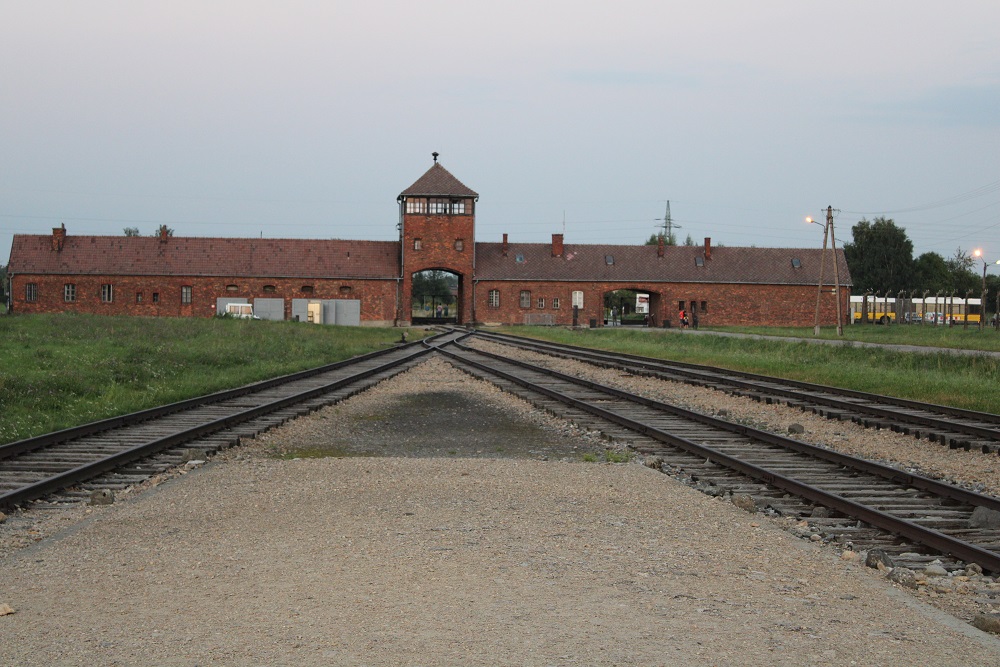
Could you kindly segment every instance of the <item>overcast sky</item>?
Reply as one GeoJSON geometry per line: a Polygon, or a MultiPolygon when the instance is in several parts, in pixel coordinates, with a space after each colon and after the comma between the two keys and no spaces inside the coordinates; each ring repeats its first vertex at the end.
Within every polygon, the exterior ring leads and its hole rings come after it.
{"type": "Polygon", "coordinates": [[[0,262],[6,262],[14,233],[44,234],[64,222],[70,235],[117,235],[130,226],[149,234],[164,223],[179,236],[246,236],[390,240],[397,237],[397,195],[431,167],[433,150],[447,169],[478,194],[477,241],[541,242],[562,231],[571,243],[643,243],[655,230],[668,202],[680,237],[732,246],[819,247],[823,229],[803,222],[833,205],[839,242],[850,241],[850,229],[860,218],[886,215],[905,228],[918,254],[982,248],[989,260],[1000,259],[1000,5],[994,1],[821,2],[511,1],[216,1],[28,2],[0,0],[0,262]]]}

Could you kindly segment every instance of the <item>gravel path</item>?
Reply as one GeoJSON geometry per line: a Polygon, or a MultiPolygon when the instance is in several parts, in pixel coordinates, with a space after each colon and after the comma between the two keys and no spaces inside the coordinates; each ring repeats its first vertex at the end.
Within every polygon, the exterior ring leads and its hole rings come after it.
{"type": "Polygon", "coordinates": [[[744,512],[640,465],[587,463],[608,444],[594,434],[579,431],[434,360],[374,390],[295,422],[199,467],[122,498],[113,506],[80,509],[29,522],[15,517],[0,526],[0,602],[16,612],[0,617],[0,664],[9,665],[895,665],[1000,665],[1000,642],[890,586],[881,574],[792,536],[770,520],[744,512]],[[415,395],[434,394],[442,407],[460,399],[463,409],[446,418],[415,395]],[[325,448],[338,458],[272,458],[321,454],[325,448]]]}

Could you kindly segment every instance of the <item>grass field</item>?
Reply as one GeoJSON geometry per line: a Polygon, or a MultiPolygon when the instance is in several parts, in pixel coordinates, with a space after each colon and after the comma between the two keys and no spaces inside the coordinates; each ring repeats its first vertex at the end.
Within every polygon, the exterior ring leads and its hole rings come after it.
{"type": "MultiPolygon", "coordinates": [[[[1000,332],[987,326],[981,332],[977,327],[970,324],[968,328],[962,326],[906,325],[845,325],[842,338],[837,334],[834,326],[822,326],[819,339],[837,339],[886,344],[899,344],[992,351],[1000,351],[1000,332]]],[[[717,327],[710,329],[714,331],[790,337],[815,338],[812,327],[757,327],[751,328],[717,327]]]]}
{"type": "MultiPolygon", "coordinates": [[[[503,331],[561,342],[654,357],[722,367],[900,397],[1000,414],[1000,359],[984,355],[967,356],[944,352],[903,352],[852,345],[842,347],[793,340],[785,341],[694,334],[669,330],[615,328],[589,330],[537,327],[515,327],[503,331]]],[[[886,338],[869,341],[898,344],[926,344],[935,334],[921,331],[906,333],[907,327],[890,327],[886,338]]],[[[998,335],[994,330],[975,334],[965,331],[968,349],[979,349],[972,344],[998,335]]],[[[777,335],[775,329],[743,329],[747,333],[777,335]]],[[[865,331],[858,336],[879,336],[878,332],[865,331]]],[[[870,330],[886,327],[863,327],[870,330]]]]}
{"type": "Polygon", "coordinates": [[[226,319],[98,317],[74,314],[0,317],[0,443],[15,440],[213,392],[333,362],[378,349],[400,339],[399,329],[312,326],[295,323],[226,319]]]}

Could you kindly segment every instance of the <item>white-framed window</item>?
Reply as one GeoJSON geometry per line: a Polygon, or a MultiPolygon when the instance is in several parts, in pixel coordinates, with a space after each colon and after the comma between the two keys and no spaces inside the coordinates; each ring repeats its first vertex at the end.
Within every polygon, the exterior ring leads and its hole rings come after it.
{"type": "Polygon", "coordinates": [[[64,302],[74,302],[76,298],[76,284],[69,283],[64,285],[64,302]]]}
{"type": "Polygon", "coordinates": [[[492,308],[498,308],[500,305],[500,291],[497,289],[491,289],[488,294],[488,306],[492,308]]]}
{"type": "Polygon", "coordinates": [[[413,244],[413,250],[418,251],[422,249],[422,239],[420,238],[415,238],[413,244]]]}
{"type": "Polygon", "coordinates": [[[447,214],[449,211],[449,205],[450,203],[448,199],[434,198],[428,200],[428,214],[447,214]]]}
{"type": "Polygon", "coordinates": [[[454,245],[454,249],[459,252],[464,251],[464,239],[459,238],[455,240],[454,245]]]}
{"type": "Polygon", "coordinates": [[[406,200],[406,213],[426,213],[426,199],[422,198],[412,198],[406,200]]]}
{"type": "Polygon", "coordinates": [[[560,309],[560,298],[556,297],[552,297],[552,309],[560,309]]]}
{"type": "Polygon", "coordinates": [[[537,300],[537,306],[535,306],[539,309],[544,309],[545,307],[545,298],[543,297],[538,297],[537,300]]]}
{"type": "Polygon", "coordinates": [[[27,283],[25,289],[25,298],[26,302],[32,303],[37,301],[37,283],[27,283]]]}
{"type": "Polygon", "coordinates": [[[451,214],[465,214],[465,199],[459,199],[457,200],[452,200],[451,205],[451,214]]]}
{"type": "Polygon", "coordinates": [[[520,297],[519,304],[521,308],[531,308],[531,292],[523,289],[520,293],[520,297]]]}
{"type": "Polygon", "coordinates": [[[109,303],[113,302],[113,284],[101,284],[101,301],[105,303],[109,303]]]}
{"type": "Polygon", "coordinates": [[[135,302],[138,304],[142,303],[144,298],[144,294],[143,291],[137,291],[135,294],[135,302]]]}
{"type": "Polygon", "coordinates": [[[583,309],[584,305],[583,295],[584,295],[583,291],[572,291],[572,306],[583,309]]]}
{"type": "Polygon", "coordinates": [[[182,304],[192,304],[192,286],[182,286],[181,291],[181,300],[182,304]]]}

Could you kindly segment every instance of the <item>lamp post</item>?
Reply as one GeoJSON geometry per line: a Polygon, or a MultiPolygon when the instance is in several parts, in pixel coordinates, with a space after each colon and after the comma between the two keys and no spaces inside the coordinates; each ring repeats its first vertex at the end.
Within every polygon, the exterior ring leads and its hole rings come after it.
{"type": "MultiPolygon", "coordinates": [[[[985,305],[987,300],[986,281],[986,275],[989,264],[984,258],[982,249],[976,249],[973,253],[973,255],[981,260],[983,264],[982,289],[981,294],[981,310],[979,328],[981,331],[984,327],[985,311],[985,305]]],[[[1000,265],[1000,260],[998,260],[992,263],[1000,265]]]]}
{"type": "Polygon", "coordinates": [[[837,336],[843,336],[839,274],[839,264],[836,253],[836,246],[833,222],[833,211],[832,206],[828,206],[826,212],[826,223],[822,224],[810,217],[805,218],[807,223],[816,224],[824,227],[824,235],[817,289],[817,295],[814,324],[814,335],[818,336],[820,332],[820,309],[825,259],[827,247],[827,241],[829,237],[833,260],[835,276],[835,287],[834,292],[836,304],[837,322],[837,336]]]}

